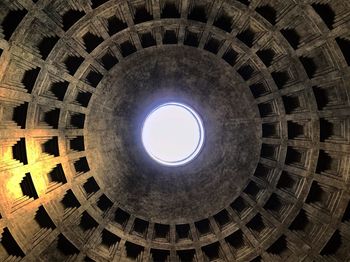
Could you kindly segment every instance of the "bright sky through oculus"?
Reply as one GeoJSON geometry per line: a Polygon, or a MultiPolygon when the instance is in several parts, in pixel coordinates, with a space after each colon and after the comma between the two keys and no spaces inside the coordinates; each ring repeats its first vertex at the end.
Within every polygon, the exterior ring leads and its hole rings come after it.
{"type": "Polygon", "coordinates": [[[178,103],[171,102],[171,103],[162,104],[149,113],[144,122],[142,130],[142,142],[145,149],[152,158],[159,163],[170,166],[177,166],[186,164],[195,158],[202,148],[204,140],[204,131],[202,122],[198,114],[188,106],[178,103]]]}

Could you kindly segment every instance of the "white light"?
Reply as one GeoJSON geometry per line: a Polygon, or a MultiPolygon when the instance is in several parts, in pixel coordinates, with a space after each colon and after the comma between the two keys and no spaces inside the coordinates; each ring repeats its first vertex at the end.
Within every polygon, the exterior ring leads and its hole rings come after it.
{"type": "Polygon", "coordinates": [[[178,103],[171,102],[171,103],[162,104],[149,113],[143,124],[142,133],[142,142],[145,149],[150,156],[156,161],[164,165],[175,166],[183,165],[194,159],[198,154],[203,146],[204,138],[204,131],[202,122],[198,114],[188,106],[178,103]]]}

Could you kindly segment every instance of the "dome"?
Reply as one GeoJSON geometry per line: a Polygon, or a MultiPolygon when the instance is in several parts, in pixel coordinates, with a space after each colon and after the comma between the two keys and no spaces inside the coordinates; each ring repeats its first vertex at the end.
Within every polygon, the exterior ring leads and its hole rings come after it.
{"type": "MultiPolygon", "coordinates": [[[[350,99],[350,2],[342,0],[329,1],[309,0],[81,0],[2,0],[0,6],[0,261],[153,261],[157,262],[244,261],[348,261],[350,244],[350,99]],[[164,106],[180,107],[193,121],[193,145],[184,157],[162,159],[147,147],[144,134],[150,116],[164,106]]],[[[185,130],[174,128],[191,126],[188,122],[168,127],[166,134],[173,138],[185,130]]],[[[155,140],[160,149],[164,143],[158,135],[155,140]]],[[[181,140],[173,140],[171,146],[180,146],[181,140]]]]}

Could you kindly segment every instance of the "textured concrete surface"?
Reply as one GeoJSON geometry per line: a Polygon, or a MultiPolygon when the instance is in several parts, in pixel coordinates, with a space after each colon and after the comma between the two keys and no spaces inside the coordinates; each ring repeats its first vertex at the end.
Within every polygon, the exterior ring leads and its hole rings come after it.
{"type": "Polygon", "coordinates": [[[272,261],[349,261],[350,233],[349,175],[350,159],[350,86],[350,2],[346,0],[325,1],[309,0],[59,0],[1,0],[0,8],[0,261],[272,261]],[[188,166],[174,169],[160,167],[148,159],[138,142],[141,120],[154,105],[175,98],[194,107],[203,118],[207,133],[206,144],[200,156],[188,166]]]}
{"type": "Polygon", "coordinates": [[[165,223],[195,221],[207,216],[215,214],[230,203],[245,185],[255,169],[260,151],[261,124],[257,107],[249,90],[236,74],[231,74],[229,65],[212,55],[194,48],[166,47],[149,49],[130,59],[111,72],[102,84],[106,85],[91,103],[91,107],[99,110],[92,110],[88,117],[86,143],[91,166],[97,173],[103,174],[98,178],[103,181],[109,196],[118,201],[127,209],[142,217],[165,223]],[[200,113],[204,123],[206,133],[205,146],[198,158],[188,165],[175,168],[164,167],[156,163],[147,156],[140,140],[141,126],[145,116],[153,107],[165,101],[179,101],[188,104],[200,113]],[[210,193],[216,191],[225,192],[224,195],[210,193]]]}

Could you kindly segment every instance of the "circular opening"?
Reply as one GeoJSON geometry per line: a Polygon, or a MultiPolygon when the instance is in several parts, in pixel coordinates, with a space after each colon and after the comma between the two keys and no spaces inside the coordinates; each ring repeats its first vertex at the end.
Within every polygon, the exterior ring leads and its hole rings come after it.
{"type": "Polygon", "coordinates": [[[197,113],[191,108],[183,104],[172,102],[168,102],[157,107],[148,114],[143,124],[142,133],[142,142],[145,149],[152,159],[164,165],[173,166],[177,166],[186,164],[195,158],[199,153],[203,145],[204,139],[204,130],[202,121],[197,113]]]}

